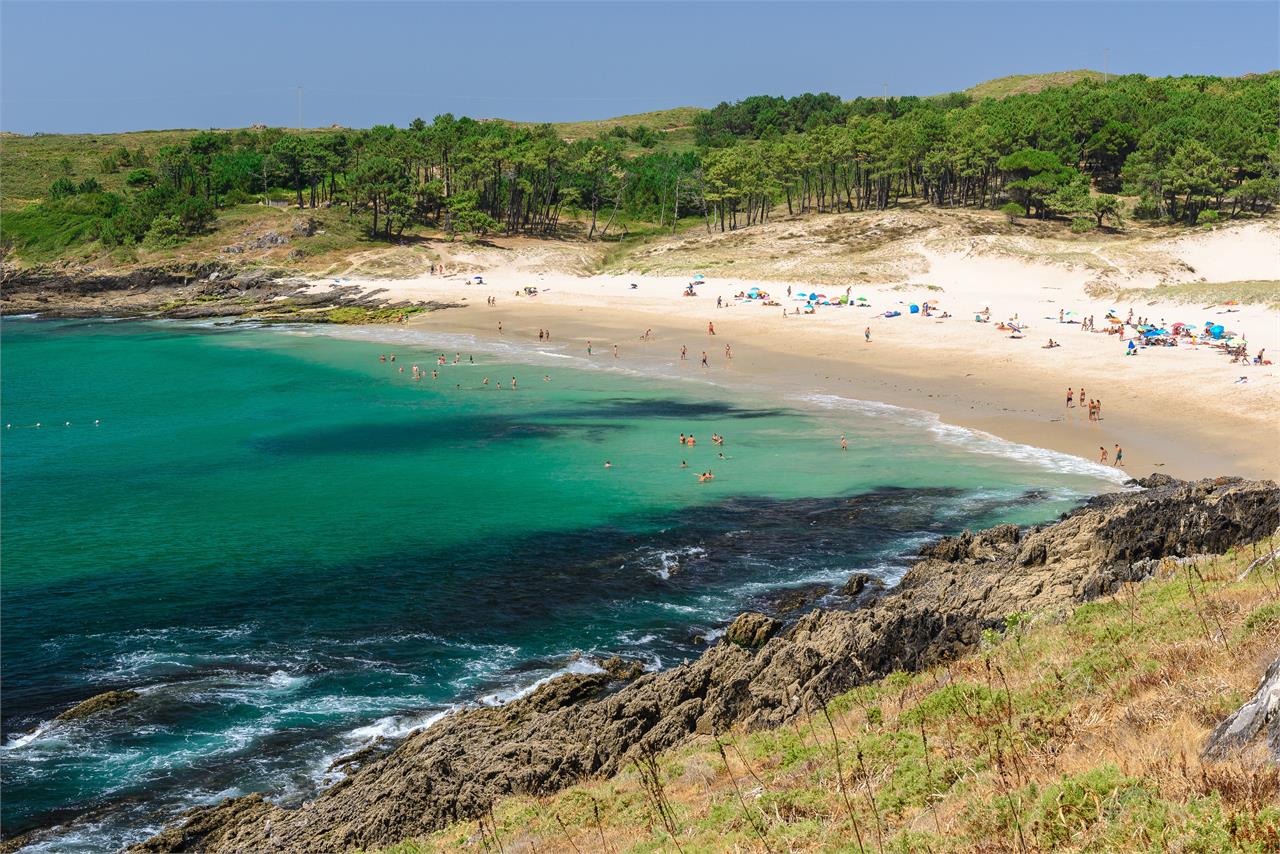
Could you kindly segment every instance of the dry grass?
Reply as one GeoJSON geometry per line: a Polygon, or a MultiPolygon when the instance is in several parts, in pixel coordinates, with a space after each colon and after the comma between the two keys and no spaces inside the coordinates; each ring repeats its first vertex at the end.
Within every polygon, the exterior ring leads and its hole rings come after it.
{"type": "Polygon", "coordinates": [[[1280,852],[1280,771],[1252,755],[1225,762],[1201,762],[1198,754],[1210,729],[1252,692],[1266,663],[1280,646],[1280,572],[1274,562],[1239,582],[1236,575],[1255,557],[1253,548],[1183,566],[1168,561],[1155,578],[1079,608],[1061,621],[1047,615],[1012,615],[1004,633],[986,632],[982,651],[919,675],[899,673],[851,692],[777,730],[706,737],[652,758],[609,780],[590,781],[548,798],[514,797],[495,804],[491,816],[387,849],[388,854],[417,854],[429,851],[581,852],[862,851],[1000,852],[1081,851],[1280,852]]]}
{"type": "Polygon", "coordinates": [[[1061,88],[1068,87],[1082,80],[1102,80],[1105,76],[1100,72],[1087,69],[1035,74],[1013,75],[982,82],[964,91],[976,100],[989,97],[999,99],[1021,94],[1032,94],[1051,88],[1061,88]]]}

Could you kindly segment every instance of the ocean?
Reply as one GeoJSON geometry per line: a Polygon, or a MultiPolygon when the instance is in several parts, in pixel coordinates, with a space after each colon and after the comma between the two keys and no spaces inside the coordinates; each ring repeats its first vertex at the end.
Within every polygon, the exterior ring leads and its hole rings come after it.
{"type": "Polygon", "coordinates": [[[144,838],[185,808],[259,790],[293,804],[337,780],[329,763],[381,736],[397,737],[467,704],[506,702],[559,673],[597,669],[599,658],[618,654],[657,669],[697,656],[741,609],[774,607],[788,591],[836,608],[856,604],[831,591],[857,571],[894,583],[922,542],[969,527],[1049,520],[1119,480],[1092,463],[940,424],[931,416],[871,402],[686,379],[675,363],[651,358],[640,371],[565,345],[494,341],[404,329],[9,318],[0,325],[3,573],[0,577],[0,666],[3,682],[0,813],[6,835],[57,825],[54,836],[28,850],[107,852],[144,838]],[[98,692],[128,688],[142,696],[115,713],[74,723],[51,723],[56,714],[98,692]],[[848,523],[832,528],[816,522],[831,507],[848,507],[848,523]],[[698,437],[694,448],[678,444],[680,432],[698,437]]]}

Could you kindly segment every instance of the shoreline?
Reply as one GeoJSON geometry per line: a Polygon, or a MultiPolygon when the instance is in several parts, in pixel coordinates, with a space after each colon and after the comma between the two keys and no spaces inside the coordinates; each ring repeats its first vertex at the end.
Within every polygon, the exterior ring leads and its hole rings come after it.
{"type": "MultiPolygon", "coordinates": [[[[874,330],[871,345],[855,339],[848,353],[838,352],[851,329],[818,328],[803,337],[815,355],[807,358],[785,348],[796,336],[771,341],[757,318],[721,320],[728,311],[714,315],[718,335],[710,338],[701,322],[640,310],[627,313],[625,322],[611,309],[590,306],[522,303],[518,308],[499,306],[413,317],[403,329],[448,333],[467,333],[491,343],[514,339],[536,345],[537,328],[553,328],[553,344],[584,346],[591,339],[596,362],[612,362],[612,342],[620,342],[620,366],[643,372],[679,364],[678,352],[682,343],[690,348],[685,373],[730,391],[735,383],[749,383],[772,395],[790,399],[828,395],[855,404],[885,405],[937,417],[941,430],[951,425],[1013,443],[1067,454],[1093,464],[1099,446],[1123,445],[1127,470],[1132,478],[1157,471],[1186,479],[1223,474],[1275,478],[1280,471],[1280,451],[1265,446],[1240,447],[1239,425],[1226,418],[1189,418],[1144,410],[1145,400],[1107,399],[1102,421],[1089,422],[1080,408],[1068,409],[1024,371],[1005,370],[974,378],[976,367],[963,349],[924,351],[914,367],[897,364],[896,340],[882,348],[874,330]],[[655,341],[640,343],[634,329],[653,328],[655,341]],[[705,346],[711,367],[704,371],[698,363],[705,346]],[[732,362],[723,358],[724,343],[733,346],[732,362]],[[639,358],[626,353],[643,347],[639,358]]],[[[1101,380],[1091,372],[1078,372],[1087,384],[1097,388],[1101,380]]],[[[850,430],[855,430],[859,415],[850,413],[850,430]]]]}

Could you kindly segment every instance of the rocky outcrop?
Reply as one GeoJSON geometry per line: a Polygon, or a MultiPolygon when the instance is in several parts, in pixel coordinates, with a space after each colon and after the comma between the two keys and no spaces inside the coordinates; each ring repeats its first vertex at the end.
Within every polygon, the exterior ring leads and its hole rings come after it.
{"type": "Polygon", "coordinates": [[[108,691],[93,696],[68,709],[57,716],[55,720],[61,722],[80,720],[127,704],[141,696],[138,691],[125,689],[108,691]]]}
{"type": "Polygon", "coordinates": [[[1220,760],[1263,743],[1271,761],[1280,765],[1280,658],[1276,658],[1267,669],[1254,695],[1235,712],[1216,727],[1207,739],[1202,755],[1205,759],[1220,760]]]}
{"type": "MultiPolygon", "coordinates": [[[[538,795],[553,792],[591,775],[609,775],[623,768],[639,750],[669,748],[694,733],[719,733],[736,724],[750,728],[773,726],[856,685],[898,670],[915,670],[975,648],[984,628],[1000,628],[1010,613],[1063,611],[1147,574],[1154,559],[1223,550],[1270,534],[1280,522],[1280,491],[1274,483],[1219,479],[1192,483],[1145,481],[1146,490],[1098,497],[1054,524],[1023,530],[1009,526],[944,539],[931,546],[898,587],[857,611],[813,611],[753,649],[733,642],[716,644],[696,661],[664,672],[646,674],[611,694],[609,673],[565,676],[506,706],[458,712],[411,736],[390,753],[362,764],[354,773],[297,810],[285,810],[255,795],[192,811],[134,851],[335,851],[382,846],[481,814],[496,798],[515,793],[538,795]]],[[[753,616],[742,632],[754,641],[762,624],[753,616]]]]}
{"type": "Polygon", "coordinates": [[[752,649],[762,647],[777,631],[781,626],[781,622],[766,615],[758,612],[745,612],[737,617],[726,630],[725,638],[728,642],[752,649]]]}

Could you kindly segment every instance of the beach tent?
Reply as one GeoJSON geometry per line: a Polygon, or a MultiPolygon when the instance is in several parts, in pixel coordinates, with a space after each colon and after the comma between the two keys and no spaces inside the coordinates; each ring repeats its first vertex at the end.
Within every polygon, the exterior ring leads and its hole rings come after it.
{"type": "Polygon", "coordinates": [[[919,305],[915,304],[910,304],[909,309],[910,313],[914,314],[919,313],[920,309],[919,305]]]}
{"type": "Polygon", "coordinates": [[[843,295],[838,299],[838,303],[842,305],[848,305],[849,299],[847,295],[843,295]]]}
{"type": "Polygon", "coordinates": [[[1220,324],[1212,325],[1209,329],[1210,335],[1215,339],[1222,339],[1224,331],[1224,326],[1220,324]]]}

